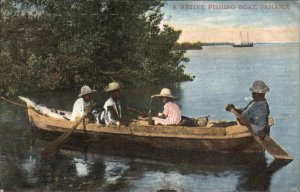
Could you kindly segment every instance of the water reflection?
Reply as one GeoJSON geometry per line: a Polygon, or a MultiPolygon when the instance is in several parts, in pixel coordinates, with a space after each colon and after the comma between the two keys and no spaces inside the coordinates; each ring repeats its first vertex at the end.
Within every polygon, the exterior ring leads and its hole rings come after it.
{"type": "Polygon", "coordinates": [[[76,168],[77,176],[82,177],[87,176],[89,171],[89,164],[91,164],[83,159],[78,158],[74,157],[74,160],[76,168]]]}
{"type": "Polygon", "coordinates": [[[7,124],[2,124],[1,128],[0,169],[0,189],[19,191],[29,189],[56,191],[90,190],[97,191],[165,191],[169,190],[182,191],[212,191],[216,189],[212,186],[219,186],[228,191],[247,191],[257,190],[268,191],[270,187],[272,175],[279,169],[287,163],[285,162],[275,161],[270,164],[263,154],[230,154],[208,153],[179,153],[175,151],[155,151],[144,148],[134,151],[127,151],[119,146],[111,146],[110,141],[104,145],[97,145],[90,142],[83,142],[85,139],[78,139],[78,145],[73,141],[68,142],[57,156],[51,160],[41,159],[39,154],[40,150],[49,143],[42,139],[38,133],[23,126],[15,127],[19,132],[18,141],[14,140],[16,131],[9,131],[11,125],[7,124]],[[213,180],[215,184],[205,185],[213,180]]]}
{"type": "Polygon", "coordinates": [[[184,191],[188,189],[191,191],[198,191],[195,189],[200,189],[204,191],[214,190],[211,185],[204,185],[206,181],[214,180],[218,184],[228,191],[251,191],[255,190],[268,191],[271,183],[272,175],[289,162],[283,161],[275,161],[268,163],[264,154],[244,154],[234,153],[230,154],[210,153],[180,153],[172,151],[148,151],[146,148],[132,152],[122,151],[115,148],[109,148],[104,145],[100,146],[90,144],[84,147],[84,151],[76,151],[81,148],[75,146],[73,148],[67,144],[60,154],[67,156],[73,156],[75,161],[80,167],[75,166],[77,177],[88,177],[96,181],[101,179],[93,177],[96,175],[101,176],[102,187],[112,189],[122,189],[138,191],[158,191],[169,190],[184,191]]]}
{"type": "MultiPolygon", "coordinates": [[[[188,189],[191,191],[197,191],[196,189],[204,191],[215,190],[204,184],[205,182],[213,179],[221,186],[229,191],[251,191],[255,190],[268,191],[270,186],[272,175],[283,166],[289,162],[275,161],[269,164],[264,156],[256,155],[224,154],[213,154],[207,153],[196,156],[188,156],[177,158],[163,154],[148,155],[147,159],[135,157],[127,156],[120,158],[120,153],[118,157],[108,156],[102,154],[88,153],[87,158],[91,160],[102,159],[105,168],[104,173],[105,184],[119,184],[124,185],[126,180],[126,189],[130,189],[136,191],[150,191],[169,190],[184,191],[188,189]],[[234,179],[236,185],[232,185],[234,179]]],[[[64,151],[64,153],[75,155],[79,152],[72,151],[64,151]]]]}
{"type": "MultiPolygon", "coordinates": [[[[84,136],[72,137],[64,146],[59,155],[50,160],[41,159],[39,153],[42,148],[49,144],[46,140],[51,141],[58,135],[42,134],[30,128],[25,110],[9,106],[4,103],[0,103],[3,111],[1,118],[0,141],[0,189],[15,191],[30,190],[34,189],[40,191],[46,190],[53,191],[136,191],[214,191],[218,188],[227,191],[269,191],[273,174],[287,163],[275,161],[270,164],[263,154],[220,154],[196,152],[187,153],[176,151],[159,151],[152,149],[147,146],[128,143],[124,145],[117,144],[113,141],[105,140],[100,144],[94,143],[93,138],[84,136]]],[[[134,106],[147,112],[145,105],[153,93],[159,92],[160,87],[156,87],[145,92],[143,98],[138,100],[140,92],[131,90],[132,96],[124,100],[124,106],[134,106]]],[[[160,101],[152,103],[152,112],[162,110],[160,101]]],[[[65,102],[63,108],[71,107],[72,103],[65,102]]],[[[41,103],[47,103],[49,97],[45,101],[41,100],[46,97],[40,97],[41,103]]],[[[174,87],[175,92],[180,96],[180,91],[174,87]]],[[[53,105],[58,100],[54,99],[53,105]]],[[[73,97],[69,95],[69,99],[73,97]]]]}
{"type": "Polygon", "coordinates": [[[46,135],[46,138],[34,129],[31,129],[29,125],[21,122],[17,123],[2,123],[0,131],[0,189],[21,191],[25,189],[48,190],[55,191],[86,190],[111,191],[119,190],[144,191],[157,191],[170,190],[183,191],[187,190],[194,191],[200,190],[205,191],[211,191],[215,190],[212,184],[206,186],[206,182],[214,181],[218,185],[228,191],[247,191],[257,190],[268,191],[270,187],[272,175],[281,167],[286,164],[276,161],[269,164],[264,155],[252,154],[253,155],[239,154],[219,154],[196,152],[188,153],[173,151],[157,151],[142,145],[126,150],[128,146],[113,145],[113,142],[105,141],[101,144],[93,143],[93,140],[85,142],[87,138],[74,138],[65,144],[59,155],[50,160],[41,159],[39,153],[41,148],[45,147],[48,143],[44,139],[52,140],[56,136],[46,135]]]}
{"type": "Polygon", "coordinates": [[[28,174],[27,169],[30,170],[31,166],[35,166],[30,163],[29,161],[27,165],[22,165],[24,160],[27,156],[27,152],[29,149],[29,143],[30,137],[28,137],[31,133],[30,129],[26,129],[22,121],[15,121],[14,123],[10,123],[6,122],[0,124],[0,189],[5,188],[10,188],[15,190],[22,186],[28,186],[27,179],[28,174]]]}
{"type": "Polygon", "coordinates": [[[266,161],[261,161],[263,162],[256,163],[251,166],[247,167],[246,171],[241,173],[237,187],[237,191],[269,191],[272,177],[273,174],[277,171],[284,166],[290,162],[286,160],[274,160],[269,164],[267,164],[266,161]]]}
{"type": "Polygon", "coordinates": [[[117,182],[122,176],[129,167],[129,166],[124,163],[118,162],[119,161],[113,162],[115,161],[108,161],[106,160],[104,161],[105,165],[105,178],[107,183],[117,183],[117,182]]]}

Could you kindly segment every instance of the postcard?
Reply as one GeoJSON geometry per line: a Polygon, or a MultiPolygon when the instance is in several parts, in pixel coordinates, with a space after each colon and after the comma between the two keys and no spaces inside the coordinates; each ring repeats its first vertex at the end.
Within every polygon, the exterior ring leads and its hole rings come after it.
{"type": "Polygon", "coordinates": [[[142,1],[138,0],[40,1],[2,1],[0,12],[0,192],[13,191],[130,191],[169,192],[204,191],[299,191],[300,138],[300,1],[142,1]]]}

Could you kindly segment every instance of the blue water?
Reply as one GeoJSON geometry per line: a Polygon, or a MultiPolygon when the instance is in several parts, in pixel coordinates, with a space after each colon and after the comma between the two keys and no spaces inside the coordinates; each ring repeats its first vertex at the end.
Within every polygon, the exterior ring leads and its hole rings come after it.
{"type": "MultiPolygon", "coordinates": [[[[233,116],[224,110],[225,104],[232,103],[239,107],[245,106],[251,99],[249,88],[254,80],[265,80],[271,90],[267,97],[270,106],[271,114],[275,119],[275,125],[271,129],[271,136],[277,141],[294,157],[294,161],[275,171],[271,169],[272,157],[267,154],[263,157],[249,156],[238,154],[194,154],[188,157],[181,157],[181,154],[174,154],[168,157],[161,157],[155,153],[146,151],[141,155],[137,155],[133,150],[130,155],[119,153],[110,154],[108,148],[103,149],[104,153],[94,153],[92,149],[87,149],[86,153],[68,149],[62,150],[59,156],[51,160],[42,160],[38,151],[47,144],[38,138],[29,125],[25,110],[0,101],[0,190],[9,191],[142,191],[157,191],[161,190],[188,191],[300,191],[300,141],[300,119],[299,115],[300,93],[299,44],[259,44],[251,48],[233,48],[229,46],[218,46],[204,47],[203,50],[187,51],[186,56],[190,58],[190,62],[186,64],[186,71],[195,77],[194,81],[182,83],[173,89],[174,94],[180,97],[179,103],[185,115],[192,117],[210,115],[210,119],[229,120],[234,120],[233,116]]],[[[136,107],[144,111],[149,109],[149,99],[152,94],[159,93],[161,86],[154,86],[141,89],[130,89],[124,90],[123,104],[136,107]]],[[[36,101],[52,107],[62,108],[70,110],[76,97],[77,93],[34,93],[28,95],[36,101]]],[[[99,90],[95,99],[98,103],[102,103],[108,96],[99,90]]],[[[162,108],[159,101],[153,101],[152,106],[152,112],[162,108]]]]}
{"type": "Polygon", "coordinates": [[[210,115],[215,119],[233,119],[232,115],[223,110],[227,103],[232,103],[240,107],[245,106],[251,98],[251,94],[249,88],[254,80],[263,80],[267,83],[271,90],[267,97],[270,107],[271,114],[275,119],[276,124],[271,130],[271,136],[289,151],[295,159],[294,161],[272,176],[271,191],[299,191],[300,187],[300,143],[299,139],[300,135],[300,119],[299,115],[300,105],[300,49],[299,44],[261,44],[251,48],[233,48],[226,46],[204,47],[203,51],[188,51],[186,55],[191,59],[190,63],[186,65],[186,70],[197,78],[192,82],[182,83],[181,90],[183,100],[180,102],[185,113],[193,116],[197,116],[199,112],[210,115]]]}

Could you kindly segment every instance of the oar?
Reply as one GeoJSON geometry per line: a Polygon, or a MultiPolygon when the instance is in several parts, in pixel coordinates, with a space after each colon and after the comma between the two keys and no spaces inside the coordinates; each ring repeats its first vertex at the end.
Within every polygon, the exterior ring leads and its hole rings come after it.
{"type": "Polygon", "coordinates": [[[127,107],[127,110],[135,112],[141,115],[141,116],[148,117],[150,118],[151,116],[140,111],[136,109],[129,107],[127,107]]]}
{"type": "MultiPolygon", "coordinates": [[[[265,136],[264,139],[260,139],[260,137],[255,133],[251,127],[252,126],[247,125],[247,127],[249,131],[252,135],[256,142],[262,146],[266,151],[276,159],[293,160],[293,157],[288,154],[288,152],[283,149],[275,140],[268,135],[265,136]]],[[[232,108],[228,111],[234,114],[236,118],[241,118],[242,116],[234,109],[232,108]]]]}
{"type": "Polygon", "coordinates": [[[87,114],[89,114],[96,105],[95,103],[94,105],[92,105],[78,121],[74,124],[70,130],[65,132],[60,136],[56,139],[50,144],[44,148],[41,152],[42,157],[49,158],[53,156],[57,151],[59,147],[63,144],[76,129],[79,125],[87,116],[87,114]]]}
{"type": "Polygon", "coordinates": [[[17,106],[24,107],[25,108],[29,108],[25,105],[23,105],[12,101],[1,96],[0,98],[8,102],[17,106]]]}
{"type": "Polygon", "coordinates": [[[150,125],[154,125],[154,121],[152,120],[152,116],[144,113],[136,109],[129,107],[127,107],[128,112],[129,111],[132,111],[137,113],[144,117],[146,117],[149,124],[150,125]]]}
{"type": "Polygon", "coordinates": [[[148,109],[149,107],[148,115],[151,115],[151,111],[152,113],[151,109],[152,99],[151,97],[149,104],[148,109]]]}

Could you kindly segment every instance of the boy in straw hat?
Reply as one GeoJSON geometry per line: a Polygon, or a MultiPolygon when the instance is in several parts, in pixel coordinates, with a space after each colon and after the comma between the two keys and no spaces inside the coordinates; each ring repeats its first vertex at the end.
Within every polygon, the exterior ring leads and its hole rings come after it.
{"type": "Polygon", "coordinates": [[[230,109],[234,109],[239,113],[240,113],[242,117],[238,119],[239,123],[243,125],[250,126],[256,134],[258,134],[261,139],[263,139],[267,133],[268,135],[270,131],[270,128],[268,124],[268,117],[270,113],[269,106],[265,96],[270,90],[268,86],[266,85],[264,81],[258,80],[253,83],[252,87],[250,87],[250,91],[252,92],[252,96],[253,100],[244,108],[240,109],[236,109],[234,105],[232,104],[228,104],[226,108],[227,111],[230,111],[230,109]]]}
{"type": "Polygon", "coordinates": [[[177,98],[172,95],[171,90],[167,88],[162,88],[160,94],[157,94],[150,97],[154,98],[157,97],[162,99],[162,101],[164,104],[164,109],[163,113],[160,113],[159,112],[158,117],[152,117],[152,119],[157,126],[158,124],[165,125],[177,125],[180,123],[181,119],[181,111],[177,104],[174,102],[177,98]]]}
{"type": "Polygon", "coordinates": [[[85,85],[81,88],[80,94],[78,95],[79,97],[74,104],[72,113],[70,121],[74,121],[78,118],[82,117],[83,116],[85,111],[84,111],[86,107],[90,107],[93,103],[92,98],[92,94],[96,92],[96,90],[92,90],[89,86],[85,85]]]}
{"type": "Polygon", "coordinates": [[[119,83],[115,82],[111,82],[113,83],[109,83],[109,85],[104,88],[104,91],[108,93],[109,93],[110,97],[105,103],[103,107],[104,109],[104,110],[101,115],[101,120],[105,122],[106,125],[120,125],[120,121],[122,116],[121,113],[121,109],[120,100],[121,96],[120,87],[119,83]]]}

